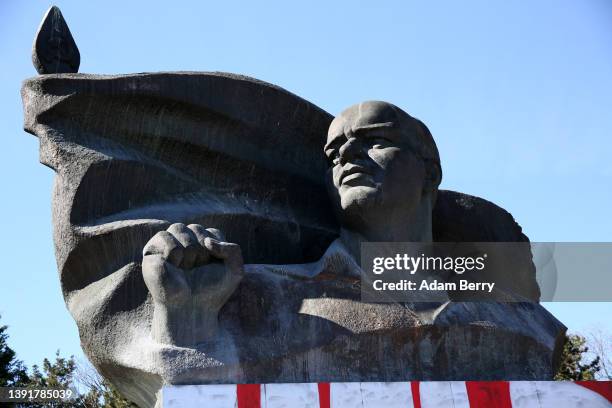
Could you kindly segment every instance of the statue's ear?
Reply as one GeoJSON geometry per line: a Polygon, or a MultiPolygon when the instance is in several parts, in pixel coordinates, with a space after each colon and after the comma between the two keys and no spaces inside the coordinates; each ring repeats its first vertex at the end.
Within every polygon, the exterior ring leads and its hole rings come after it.
{"type": "Polygon", "coordinates": [[[437,190],[439,185],[441,181],[442,174],[441,169],[439,164],[436,160],[432,159],[423,159],[425,166],[426,171],[426,175],[424,185],[424,191],[433,191],[437,190]]]}

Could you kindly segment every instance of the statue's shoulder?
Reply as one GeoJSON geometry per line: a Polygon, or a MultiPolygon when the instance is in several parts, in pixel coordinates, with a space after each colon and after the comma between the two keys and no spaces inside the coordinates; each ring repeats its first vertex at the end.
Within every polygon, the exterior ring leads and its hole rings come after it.
{"type": "Polygon", "coordinates": [[[510,213],[501,207],[489,201],[479,197],[449,190],[439,190],[437,200],[433,211],[432,224],[434,241],[439,242],[528,242],[529,240],[518,223],[510,213]]]}
{"type": "Polygon", "coordinates": [[[481,244],[482,248],[489,252],[494,251],[499,254],[513,254],[509,257],[504,255],[503,259],[512,259],[511,264],[505,264],[502,269],[513,272],[494,278],[499,286],[530,301],[538,301],[540,297],[540,291],[536,278],[536,269],[533,262],[533,257],[528,237],[524,234],[521,227],[510,213],[501,207],[485,199],[471,195],[448,190],[439,190],[432,218],[432,229],[434,241],[439,242],[459,242],[470,243],[477,246],[481,244]],[[487,243],[500,243],[496,245],[487,245],[487,243]]]}

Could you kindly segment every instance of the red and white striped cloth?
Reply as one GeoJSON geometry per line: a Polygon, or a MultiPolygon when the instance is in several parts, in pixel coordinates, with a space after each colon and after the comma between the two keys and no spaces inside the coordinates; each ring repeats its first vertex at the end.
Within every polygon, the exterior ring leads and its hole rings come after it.
{"type": "Polygon", "coordinates": [[[162,391],[163,407],[248,408],[351,408],[355,407],[362,408],[380,407],[389,408],[436,408],[440,407],[469,408],[517,408],[521,407],[556,408],[570,407],[607,408],[612,407],[612,382],[537,382],[533,381],[455,382],[422,382],[415,381],[384,383],[371,382],[357,383],[316,383],[270,384],[208,385],[176,386],[165,386],[162,391]]]}

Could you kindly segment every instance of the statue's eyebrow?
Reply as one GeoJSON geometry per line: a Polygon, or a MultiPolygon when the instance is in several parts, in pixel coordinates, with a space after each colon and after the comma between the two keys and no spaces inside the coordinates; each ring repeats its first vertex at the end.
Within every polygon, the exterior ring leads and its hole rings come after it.
{"type": "Polygon", "coordinates": [[[353,135],[360,136],[358,134],[366,131],[376,129],[390,129],[395,127],[394,122],[382,122],[380,123],[369,124],[367,125],[355,126],[354,128],[350,129],[345,128],[345,132],[334,135],[328,143],[324,147],[324,152],[327,154],[328,149],[336,149],[338,145],[342,143],[342,138],[347,138],[347,133],[349,136],[353,135]]]}
{"type": "Polygon", "coordinates": [[[394,122],[383,122],[381,123],[377,123],[365,125],[357,126],[352,129],[353,134],[354,133],[358,133],[364,131],[381,128],[385,128],[385,129],[395,127],[394,122]]]}
{"type": "Polygon", "coordinates": [[[342,138],[346,138],[345,134],[343,133],[339,133],[335,135],[334,135],[329,142],[325,144],[324,149],[325,154],[330,149],[337,149],[338,145],[343,143],[342,142],[342,138]]]}

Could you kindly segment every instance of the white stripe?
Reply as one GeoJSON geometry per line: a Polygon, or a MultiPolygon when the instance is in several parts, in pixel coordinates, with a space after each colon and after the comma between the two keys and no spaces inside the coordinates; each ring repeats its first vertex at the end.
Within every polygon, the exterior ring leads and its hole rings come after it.
{"type": "Polygon", "coordinates": [[[448,383],[451,388],[453,400],[453,408],[470,408],[469,400],[466,387],[465,382],[461,381],[453,381],[448,383]]]}
{"type": "Polygon", "coordinates": [[[515,382],[510,382],[510,395],[512,406],[514,408],[538,408],[542,407],[539,401],[537,388],[536,387],[536,383],[532,381],[519,381],[515,382]]]}
{"type": "Polygon", "coordinates": [[[298,383],[294,384],[268,384],[262,385],[263,392],[262,401],[262,408],[294,408],[298,407],[309,408],[319,408],[318,387],[316,383],[298,383]]]}
{"type": "Polygon", "coordinates": [[[355,382],[351,383],[330,383],[330,402],[331,408],[357,407],[362,408],[363,404],[361,388],[361,383],[355,382]]]}
{"type": "Polygon", "coordinates": [[[537,389],[537,396],[543,408],[554,407],[577,407],[600,408],[610,408],[612,404],[610,404],[606,398],[597,393],[579,385],[569,382],[557,381],[559,382],[534,382],[537,389]]]}
{"type": "Polygon", "coordinates": [[[179,386],[167,386],[162,389],[162,399],[164,408],[176,407],[185,408],[199,408],[204,406],[208,408],[233,408],[237,405],[236,390],[236,385],[201,385],[179,386]]]}
{"type": "Polygon", "coordinates": [[[422,408],[442,408],[453,407],[453,393],[450,382],[420,382],[420,395],[422,408]]]}
{"type": "MultiPolygon", "coordinates": [[[[361,385],[361,393],[363,400],[363,408],[370,408],[382,407],[386,408],[409,408],[413,407],[412,394],[409,382],[393,382],[385,383],[363,382],[361,385]]],[[[335,406],[331,408],[337,408],[335,406]]]]}

